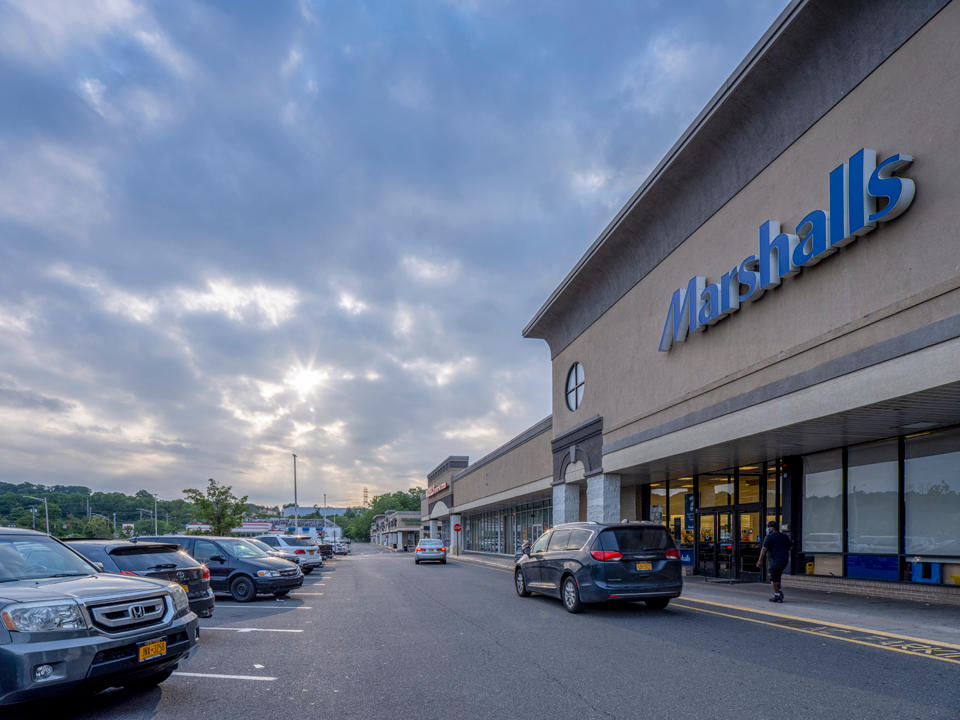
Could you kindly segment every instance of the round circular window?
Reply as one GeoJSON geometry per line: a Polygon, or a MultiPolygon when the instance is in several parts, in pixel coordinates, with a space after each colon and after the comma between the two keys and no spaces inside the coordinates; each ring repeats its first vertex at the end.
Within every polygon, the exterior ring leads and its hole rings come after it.
{"type": "Polygon", "coordinates": [[[566,383],[566,404],[571,411],[577,410],[581,404],[584,390],[585,378],[583,367],[579,362],[575,362],[571,367],[568,373],[566,383]]]}

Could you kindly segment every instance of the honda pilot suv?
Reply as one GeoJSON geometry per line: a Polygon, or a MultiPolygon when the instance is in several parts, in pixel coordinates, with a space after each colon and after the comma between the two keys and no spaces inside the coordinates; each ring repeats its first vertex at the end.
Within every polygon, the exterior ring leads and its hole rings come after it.
{"type": "Polygon", "coordinates": [[[516,560],[514,575],[516,593],[523,597],[535,592],[560,598],[568,612],[580,612],[585,604],[613,601],[643,600],[650,609],[664,609],[670,599],[679,596],[682,590],[681,555],[666,527],[650,522],[629,522],[610,524],[584,522],[559,525],[543,534],[532,547],[526,543],[516,560]]]}
{"type": "Polygon", "coordinates": [[[4,529],[0,531],[0,706],[81,688],[95,690],[108,687],[149,688],[165,680],[191,653],[198,640],[198,618],[189,608],[187,595],[177,583],[104,573],[70,548],[50,536],[30,530],[4,529]]]}

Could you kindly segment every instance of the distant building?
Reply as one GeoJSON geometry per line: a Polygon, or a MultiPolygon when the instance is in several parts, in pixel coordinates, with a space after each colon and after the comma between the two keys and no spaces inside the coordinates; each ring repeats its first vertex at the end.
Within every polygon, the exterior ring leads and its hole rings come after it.
{"type": "Polygon", "coordinates": [[[300,505],[298,513],[293,505],[282,509],[282,517],[287,518],[291,518],[298,514],[302,518],[310,514],[318,513],[326,517],[344,516],[348,509],[344,507],[329,507],[325,508],[305,505],[300,505]]]}
{"type": "Polygon", "coordinates": [[[384,513],[376,515],[371,525],[370,536],[372,542],[394,550],[400,550],[414,547],[420,539],[420,511],[409,511],[389,510],[384,513]]]}

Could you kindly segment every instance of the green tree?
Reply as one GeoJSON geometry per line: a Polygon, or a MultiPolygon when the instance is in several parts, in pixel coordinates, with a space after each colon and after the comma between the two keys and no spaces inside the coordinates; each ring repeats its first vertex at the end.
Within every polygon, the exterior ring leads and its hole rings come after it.
{"type": "Polygon", "coordinates": [[[192,488],[183,490],[184,495],[194,504],[194,516],[202,522],[210,523],[213,535],[230,535],[233,528],[241,524],[248,496],[237,498],[232,492],[232,486],[221,485],[210,477],[207,487],[204,491],[192,488]]]}

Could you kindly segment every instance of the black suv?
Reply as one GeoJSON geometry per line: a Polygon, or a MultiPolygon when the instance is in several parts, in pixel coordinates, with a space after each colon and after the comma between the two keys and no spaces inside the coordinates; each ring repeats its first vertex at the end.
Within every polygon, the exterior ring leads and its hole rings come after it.
{"type": "Polygon", "coordinates": [[[67,541],[72,548],[89,560],[99,565],[104,572],[160,579],[178,583],[187,594],[191,610],[200,617],[208,618],[213,615],[215,600],[210,584],[210,571],[184,552],[175,544],[118,540],[98,540],[76,539],[67,541]]]}
{"type": "Polygon", "coordinates": [[[651,609],[664,609],[671,598],[679,596],[682,590],[681,558],[672,538],[664,526],[650,522],[633,522],[612,524],[582,522],[558,525],[541,536],[532,547],[525,543],[522,553],[517,556],[514,574],[516,592],[523,597],[536,592],[560,598],[568,612],[581,612],[585,603],[631,600],[643,600],[651,609]]]}
{"type": "Polygon", "coordinates": [[[228,593],[238,602],[253,601],[258,594],[271,594],[277,597],[284,597],[292,590],[302,586],[303,576],[299,568],[293,563],[271,556],[251,543],[241,538],[198,536],[160,536],[141,539],[177,544],[195,559],[209,568],[211,588],[216,593],[228,593]]]}

